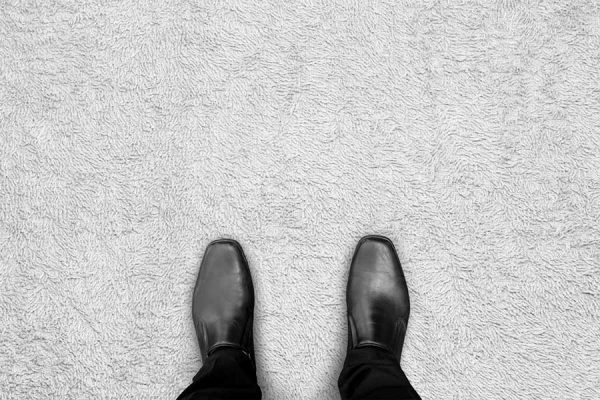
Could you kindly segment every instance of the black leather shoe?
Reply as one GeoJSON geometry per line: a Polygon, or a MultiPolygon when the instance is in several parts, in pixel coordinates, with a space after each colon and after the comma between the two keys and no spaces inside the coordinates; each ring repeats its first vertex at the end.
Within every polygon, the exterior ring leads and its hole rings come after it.
{"type": "Polygon", "coordinates": [[[385,349],[394,353],[399,362],[400,360],[410,309],[408,290],[400,262],[393,244],[387,237],[371,235],[362,238],[357,245],[352,261],[349,274],[347,290],[348,337],[348,349],[372,346],[385,349]]]}
{"type": "Polygon", "coordinates": [[[192,314],[203,361],[215,350],[221,348],[234,348],[242,350],[254,362],[253,330],[254,290],[249,267],[240,244],[233,240],[221,239],[208,244],[199,271],[193,297],[192,314]]]}

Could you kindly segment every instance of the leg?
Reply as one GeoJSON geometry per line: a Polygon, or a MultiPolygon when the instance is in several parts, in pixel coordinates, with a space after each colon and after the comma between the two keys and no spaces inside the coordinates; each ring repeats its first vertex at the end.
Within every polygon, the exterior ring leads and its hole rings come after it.
{"type": "Polygon", "coordinates": [[[364,347],[355,349],[349,351],[338,381],[338,385],[342,400],[375,399],[391,399],[395,400],[414,399],[421,399],[411,385],[393,354],[385,350],[375,347],[364,347]]]}
{"type": "Polygon", "coordinates": [[[381,236],[365,236],[357,245],[351,264],[346,295],[348,320],[348,347],[346,360],[338,381],[338,385],[343,400],[368,399],[420,399],[400,367],[400,360],[409,317],[410,307],[408,289],[399,259],[391,240],[381,236]]]}
{"type": "Polygon", "coordinates": [[[180,395],[179,400],[198,399],[240,399],[257,400],[261,398],[261,389],[257,386],[254,354],[253,333],[254,290],[249,267],[242,249],[237,241],[222,239],[212,242],[206,249],[198,275],[192,301],[192,316],[203,362],[203,366],[194,378],[193,383],[180,395]]]}
{"type": "Polygon", "coordinates": [[[178,398],[178,400],[223,399],[231,399],[260,400],[262,394],[256,380],[256,372],[253,364],[249,357],[243,352],[239,350],[231,348],[224,348],[213,351],[200,370],[194,378],[192,383],[178,398]]]}

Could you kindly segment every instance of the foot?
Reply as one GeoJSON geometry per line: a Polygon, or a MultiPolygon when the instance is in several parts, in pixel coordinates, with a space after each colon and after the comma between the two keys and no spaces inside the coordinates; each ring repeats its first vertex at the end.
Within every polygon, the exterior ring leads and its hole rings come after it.
{"type": "Polygon", "coordinates": [[[409,316],[410,307],[408,290],[399,259],[392,242],[387,237],[370,235],[362,238],[357,245],[351,264],[347,289],[347,305],[349,333],[348,344],[349,349],[372,346],[385,349],[395,354],[396,358],[400,361],[401,354],[409,316]]]}
{"type": "Polygon", "coordinates": [[[221,348],[233,348],[240,349],[254,361],[253,332],[254,292],[250,271],[243,251],[239,243],[233,240],[221,239],[210,243],[206,249],[200,268],[193,296],[192,314],[203,361],[215,350],[221,348]]]}

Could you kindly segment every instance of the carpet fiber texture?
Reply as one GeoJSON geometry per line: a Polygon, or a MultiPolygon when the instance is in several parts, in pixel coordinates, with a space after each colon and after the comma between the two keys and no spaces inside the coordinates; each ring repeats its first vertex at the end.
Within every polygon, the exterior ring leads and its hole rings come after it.
{"type": "Polygon", "coordinates": [[[424,399],[600,399],[600,5],[589,1],[342,1],[258,2],[182,1],[6,1],[0,7],[0,399],[175,399],[200,366],[190,314],[192,289],[205,245],[218,237],[236,238],[243,245],[253,272],[257,298],[255,333],[259,382],[267,399],[338,399],[337,381],[346,349],[345,286],[350,257],[359,237],[371,233],[387,235],[396,243],[410,288],[412,312],[401,366],[424,399]]]}

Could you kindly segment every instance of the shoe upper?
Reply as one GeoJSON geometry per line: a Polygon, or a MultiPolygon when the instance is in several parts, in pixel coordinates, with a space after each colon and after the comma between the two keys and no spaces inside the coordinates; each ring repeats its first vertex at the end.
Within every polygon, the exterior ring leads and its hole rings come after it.
{"type": "Polygon", "coordinates": [[[349,333],[348,349],[369,346],[375,346],[391,351],[400,359],[410,311],[409,297],[408,290],[400,262],[392,242],[387,238],[380,236],[365,236],[357,245],[350,268],[347,290],[347,302],[349,333]]]}
{"type": "Polygon", "coordinates": [[[230,347],[239,348],[253,359],[253,331],[254,291],[250,271],[241,246],[234,240],[218,240],[208,245],[201,264],[194,291],[192,309],[193,320],[203,360],[215,349],[221,347],[230,347]]]}

